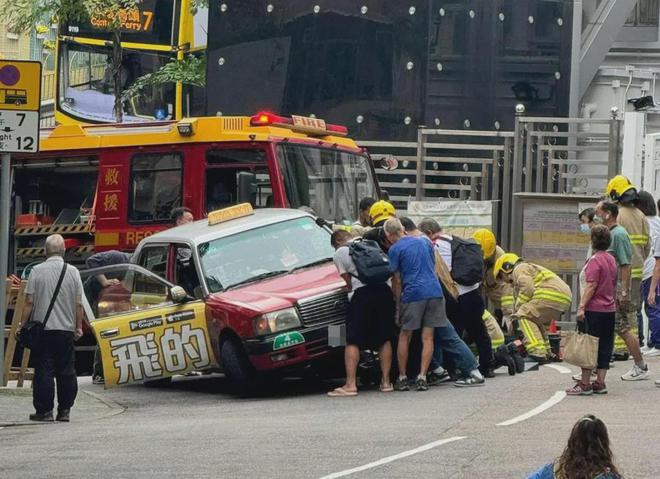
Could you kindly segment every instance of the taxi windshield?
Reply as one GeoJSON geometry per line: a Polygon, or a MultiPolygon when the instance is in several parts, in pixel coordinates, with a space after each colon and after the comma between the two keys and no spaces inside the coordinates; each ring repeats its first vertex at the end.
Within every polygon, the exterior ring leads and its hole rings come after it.
{"type": "Polygon", "coordinates": [[[198,246],[203,274],[210,293],[280,274],[285,274],[293,270],[331,260],[334,252],[330,244],[330,233],[325,229],[317,225],[312,217],[303,217],[245,231],[231,236],[216,239],[198,246]]]}
{"type": "Polygon", "coordinates": [[[360,199],[367,197],[377,197],[375,183],[367,157],[333,149],[325,149],[290,143],[278,145],[277,149],[281,167],[283,172],[287,197],[292,208],[307,206],[312,208],[319,217],[337,223],[352,224],[357,218],[360,199]]]}

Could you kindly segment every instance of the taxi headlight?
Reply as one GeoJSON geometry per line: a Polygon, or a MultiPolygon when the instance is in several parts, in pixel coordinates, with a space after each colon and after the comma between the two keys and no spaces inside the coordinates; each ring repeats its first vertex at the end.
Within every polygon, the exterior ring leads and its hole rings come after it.
{"type": "Polygon", "coordinates": [[[264,335],[278,332],[301,326],[302,324],[299,316],[295,308],[288,308],[282,310],[266,313],[254,319],[254,327],[256,335],[264,335]]]}

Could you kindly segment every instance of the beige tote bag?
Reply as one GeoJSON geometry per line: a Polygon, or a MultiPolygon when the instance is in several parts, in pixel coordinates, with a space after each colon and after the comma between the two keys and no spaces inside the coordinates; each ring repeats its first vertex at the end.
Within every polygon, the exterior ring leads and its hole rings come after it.
{"type": "Polygon", "coordinates": [[[586,369],[595,369],[597,365],[599,338],[591,335],[576,331],[574,332],[569,332],[564,347],[564,354],[563,358],[565,362],[586,369]]]}

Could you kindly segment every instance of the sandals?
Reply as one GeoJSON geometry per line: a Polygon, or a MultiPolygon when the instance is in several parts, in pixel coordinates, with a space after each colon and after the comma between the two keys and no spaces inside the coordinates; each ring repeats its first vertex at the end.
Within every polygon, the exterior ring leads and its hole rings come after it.
{"type": "Polygon", "coordinates": [[[379,388],[380,392],[386,393],[395,391],[394,390],[394,388],[392,384],[390,383],[389,385],[385,385],[382,383],[381,383],[379,388]]]}
{"type": "Polygon", "coordinates": [[[358,391],[349,391],[347,390],[342,387],[339,387],[327,393],[328,397],[353,397],[358,395],[358,391]]]}

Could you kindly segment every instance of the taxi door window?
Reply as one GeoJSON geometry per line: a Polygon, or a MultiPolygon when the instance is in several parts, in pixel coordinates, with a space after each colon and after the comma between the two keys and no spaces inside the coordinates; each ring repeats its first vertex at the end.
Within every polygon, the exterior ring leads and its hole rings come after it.
{"type": "MultiPolygon", "coordinates": [[[[101,290],[98,295],[92,296],[87,295],[87,300],[93,310],[95,317],[90,319],[96,320],[119,314],[144,310],[157,307],[169,306],[173,304],[170,298],[168,284],[161,280],[129,265],[119,265],[101,269],[107,271],[106,276],[111,274],[120,281],[101,290]]],[[[89,273],[82,271],[83,282],[89,273]]]]}
{"type": "Polygon", "coordinates": [[[138,260],[138,264],[147,270],[150,271],[163,278],[167,278],[167,262],[168,246],[164,245],[158,246],[147,247],[143,249],[138,260]]]}
{"type": "Polygon", "coordinates": [[[174,284],[183,287],[190,297],[201,298],[202,296],[199,277],[196,270],[191,248],[187,245],[175,245],[174,252],[174,284]]]}
{"type": "Polygon", "coordinates": [[[133,223],[160,223],[169,222],[172,209],[181,206],[182,188],[182,154],[163,151],[162,153],[154,153],[138,154],[133,157],[131,164],[131,187],[129,201],[129,220],[133,223]]]}
{"type": "Polygon", "coordinates": [[[269,172],[266,162],[266,154],[265,150],[243,149],[216,149],[207,151],[206,196],[207,211],[211,211],[236,204],[238,200],[238,173],[243,171],[255,173],[257,181],[257,190],[256,207],[263,207],[272,206],[272,193],[269,172]]]}

